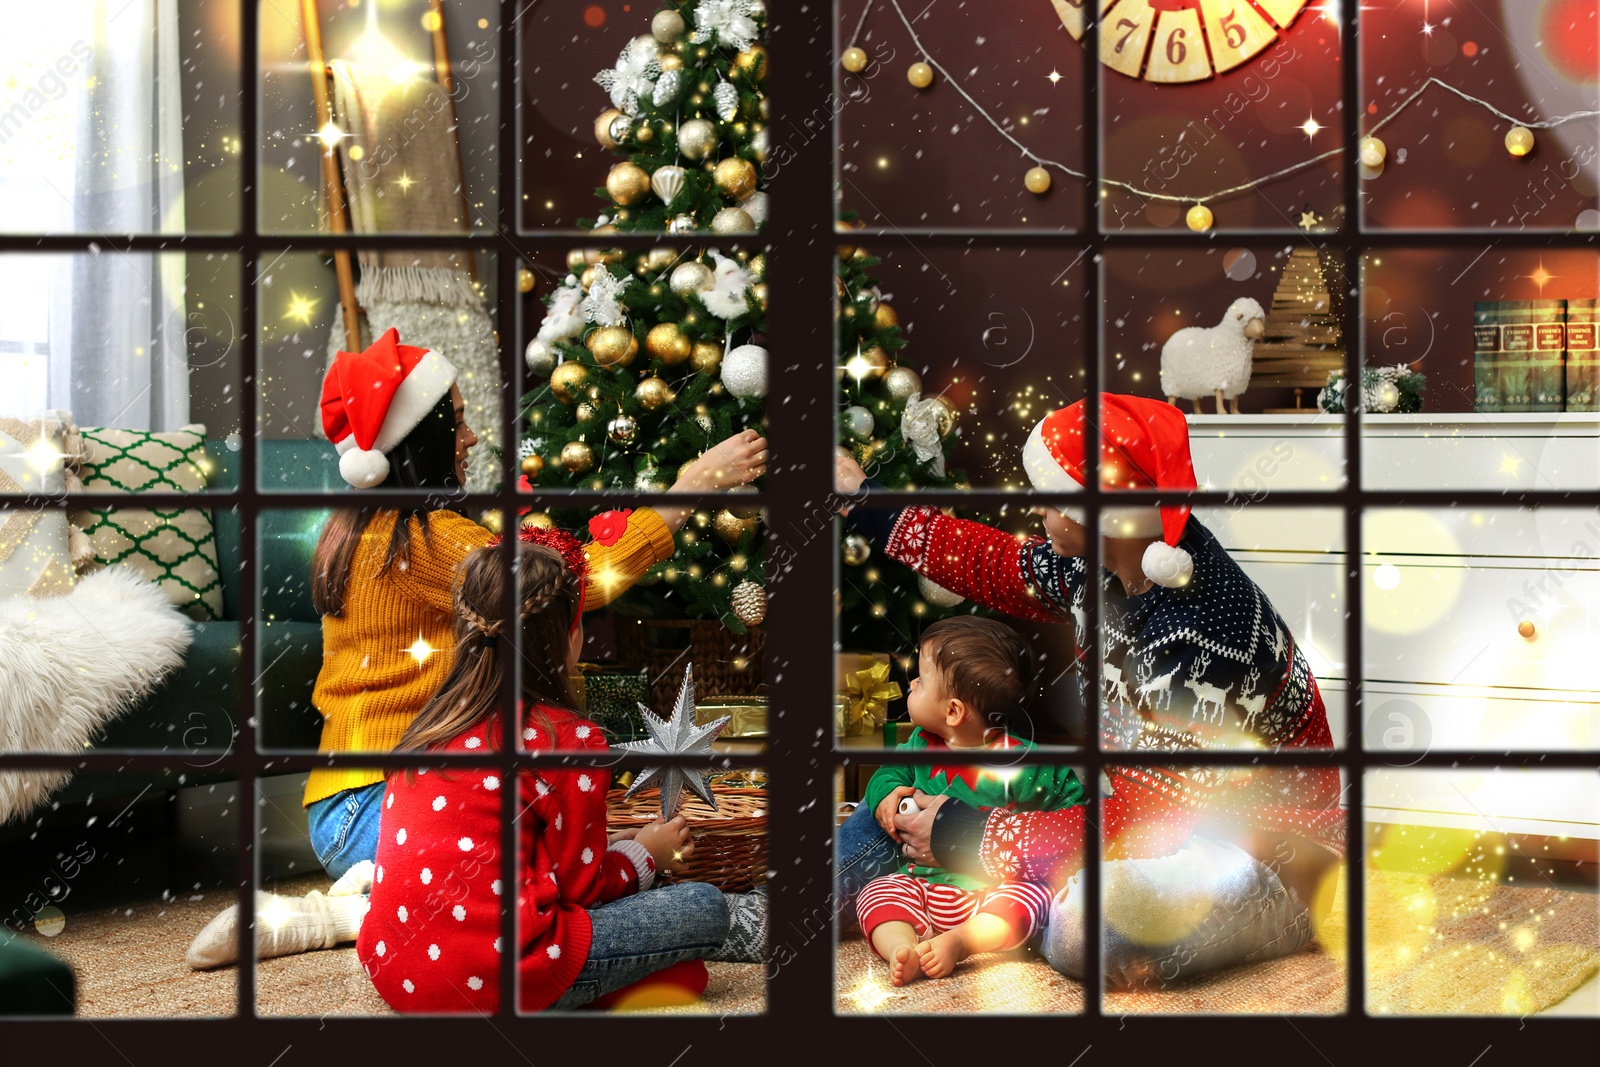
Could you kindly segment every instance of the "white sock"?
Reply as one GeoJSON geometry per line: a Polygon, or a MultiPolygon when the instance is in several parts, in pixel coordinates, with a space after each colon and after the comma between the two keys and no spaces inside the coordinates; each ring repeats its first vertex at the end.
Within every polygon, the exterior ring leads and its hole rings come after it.
{"type": "MultiPolygon", "coordinates": [[[[313,891],[302,897],[281,896],[262,892],[256,894],[256,945],[258,957],[263,959],[326,948],[355,940],[368,907],[367,898],[359,896],[332,897],[313,891]]],[[[234,905],[221,912],[198,933],[186,953],[186,960],[193,970],[208,969],[237,962],[237,941],[238,907],[234,905]]]]}
{"type": "Polygon", "coordinates": [[[363,860],[350,867],[333,885],[326,894],[331,897],[354,895],[365,895],[370,893],[374,877],[375,866],[373,861],[363,860]]]}

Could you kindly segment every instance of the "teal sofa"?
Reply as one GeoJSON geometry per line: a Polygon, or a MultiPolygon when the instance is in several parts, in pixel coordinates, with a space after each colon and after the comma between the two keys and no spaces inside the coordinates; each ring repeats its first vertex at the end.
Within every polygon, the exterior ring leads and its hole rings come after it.
{"type": "MultiPolygon", "coordinates": [[[[226,780],[233,776],[212,767],[219,757],[235,750],[240,740],[241,645],[240,588],[245,579],[238,510],[230,504],[213,507],[223,597],[223,618],[193,624],[193,640],[183,667],[140,704],[115,720],[96,743],[95,749],[173,755],[172,773],[132,771],[90,772],[77,775],[51,798],[58,803],[137,793],[146,787],[171,788],[176,774],[186,786],[226,780]]],[[[275,510],[268,500],[258,515],[258,645],[254,688],[259,745],[264,750],[316,750],[322,721],[309,699],[321,662],[322,644],[319,619],[310,602],[311,555],[329,510],[275,510]]],[[[270,474],[264,490],[347,493],[331,445],[320,441],[270,440],[261,442],[260,468],[270,474]]],[[[219,440],[206,443],[215,467],[214,486],[227,487],[239,484],[238,453],[227,450],[219,440]]]]}

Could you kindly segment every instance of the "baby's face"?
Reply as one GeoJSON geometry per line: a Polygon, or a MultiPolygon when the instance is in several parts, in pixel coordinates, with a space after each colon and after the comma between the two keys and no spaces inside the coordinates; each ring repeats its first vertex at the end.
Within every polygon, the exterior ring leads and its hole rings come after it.
{"type": "Polygon", "coordinates": [[[928,650],[925,646],[919,653],[918,675],[911,682],[907,703],[909,715],[913,724],[934,735],[944,738],[947,727],[946,716],[948,698],[943,681],[928,650]]]}

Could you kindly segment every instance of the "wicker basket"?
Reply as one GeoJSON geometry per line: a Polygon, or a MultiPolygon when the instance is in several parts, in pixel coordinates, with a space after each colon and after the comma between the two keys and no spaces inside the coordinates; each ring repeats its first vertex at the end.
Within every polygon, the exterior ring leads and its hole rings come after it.
{"type": "MultiPolygon", "coordinates": [[[[707,882],[726,892],[748,892],[767,883],[766,789],[760,788],[728,788],[712,786],[719,808],[715,810],[687,792],[679,808],[689,821],[695,848],[682,874],[664,876],[667,880],[707,882]]],[[[607,794],[608,831],[643,827],[659,817],[659,789],[646,789],[624,801],[624,789],[613,789],[607,794]]]]}
{"type": "Polygon", "coordinates": [[[686,668],[693,664],[696,699],[702,702],[708,698],[749,695],[762,692],[766,632],[760,627],[751,627],[743,634],[735,634],[715,620],[618,619],[614,627],[619,659],[649,676],[651,704],[658,714],[666,714],[674,702],[686,668]]]}

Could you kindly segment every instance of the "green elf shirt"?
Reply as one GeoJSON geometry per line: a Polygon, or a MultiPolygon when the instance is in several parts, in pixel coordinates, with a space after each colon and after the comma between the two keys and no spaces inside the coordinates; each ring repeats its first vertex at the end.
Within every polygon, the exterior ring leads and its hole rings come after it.
{"type": "MultiPolygon", "coordinates": [[[[930,796],[943,794],[985,811],[1008,805],[1023,811],[1050,811],[1086,803],[1081,783],[1075,773],[1065,766],[1039,765],[1005,768],[950,764],[899,764],[880,767],[869,780],[862,803],[875,812],[879,804],[898,786],[911,786],[930,796]]],[[[992,887],[996,881],[934,867],[908,863],[903,872],[918,878],[970,890],[992,887]]],[[[901,751],[934,750],[955,759],[962,750],[953,750],[939,737],[925,734],[919,727],[913,729],[908,740],[896,748],[901,751]]],[[[1009,735],[988,745],[984,749],[1034,749],[1033,743],[1009,735]]]]}

